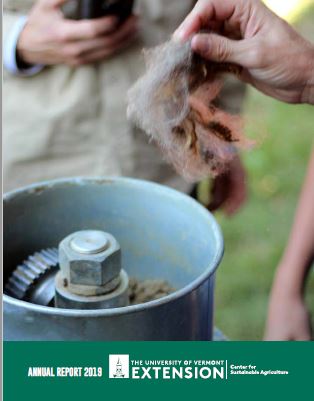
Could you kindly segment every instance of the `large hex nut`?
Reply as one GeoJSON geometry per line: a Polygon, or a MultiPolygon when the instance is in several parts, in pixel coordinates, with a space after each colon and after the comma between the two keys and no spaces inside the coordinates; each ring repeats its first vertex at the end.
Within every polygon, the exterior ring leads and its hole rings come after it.
{"type": "Polygon", "coordinates": [[[86,230],[74,233],[65,238],[59,245],[59,255],[60,267],[62,272],[63,278],[67,280],[69,284],[92,286],[103,286],[119,276],[121,269],[121,249],[119,244],[115,238],[110,234],[99,231],[86,230]],[[101,243],[105,237],[106,243],[101,243]]]}

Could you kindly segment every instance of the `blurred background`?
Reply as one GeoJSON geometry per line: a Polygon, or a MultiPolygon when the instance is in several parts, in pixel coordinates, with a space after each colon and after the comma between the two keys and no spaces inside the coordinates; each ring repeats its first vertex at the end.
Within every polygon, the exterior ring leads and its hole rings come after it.
{"type": "MultiPolygon", "coordinates": [[[[249,176],[249,199],[242,211],[232,218],[228,219],[217,213],[225,238],[225,256],[217,274],[216,303],[216,324],[231,340],[262,340],[269,294],[274,272],[286,243],[292,222],[294,213],[312,146],[314,126],[313,107],[303,105],[297,106],[284,104],[260,94],[255,90],[250,88],[245,102],[245,115],[248,135],[262,140],[255,150],[245,155],[244,160],[249,176]]],[[[265,3],[292,24],[309,39],[314,40],[314,0],[269,0],[265,3]]],[[[314,274],[311,275],[307,289],[307,301],[313,316],[314,313],[314,274]]]]}

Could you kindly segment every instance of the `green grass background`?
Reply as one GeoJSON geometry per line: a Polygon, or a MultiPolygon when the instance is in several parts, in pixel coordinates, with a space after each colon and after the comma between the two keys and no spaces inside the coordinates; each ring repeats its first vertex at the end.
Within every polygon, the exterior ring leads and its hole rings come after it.
{"type": "MultiPolygon", "coordinates": [[[[222,227],[225,239],[225,256],[217,274],[215,323],[231,340],[262,340],[267,310],[268,298],[275,269],[287,241],[299,193],[304,176],[313,141],[314,127],[314,107],[303,105],[287,105],[260,94],[253,89],[249,89],[245,107],[248,135],[262,140],[261,144],[254,150],[243,156],[248,172],[249,200],[242,211],[230,219],[218,213],[216,216],[222,227]]],[[[309,7],[297,20],[297,29],[310,39],[314,40],[314,7],[309,7]]],[[[307,301],[314,317],[314,273],[307,286],[307,301]]]]}

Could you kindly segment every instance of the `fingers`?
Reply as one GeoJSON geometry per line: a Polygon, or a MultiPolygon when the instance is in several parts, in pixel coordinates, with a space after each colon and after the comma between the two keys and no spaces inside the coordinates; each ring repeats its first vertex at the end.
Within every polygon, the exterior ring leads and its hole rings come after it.
{"type": "Polygon", "coordinates": [[[106,58],[110,57],[120,51],[121,51],[128,46],[130,42],[132,42],[133,38],[130,38],[126,40],[119,43],[114,49],[112,48],[101,48],[99,49],[82,55],[77,58],[74,58],[69,64],[69,65],[74,66],[79,66],[81,65],[94,63],[102,60],[106,58]]]}
{"type": "Polygon", "coordinates": [[[64,48],[64,55],[68,60],[67,64],[74,66],[95,62],[111,56],[129,45],[135,38],[137,31],[137,25],[135,25],[131,22],[127,23],[118,31],[115,34],[94,39],[70,44],[64,48]]]}
{"type": "Polygon", "coordinates": [[[199,14],[194,14],[192,11],[192,13],[188,15],[188,16],[178,29],[174,32],[173,37],[173,39],[179,42],[184,42],[189,39],[192,35],[198,32],[201,28],[202,20],[199,14]]]}
{"type": "Polygon", "coordinates": [[[203,57],[210,60],[218,62],[227,62],[239,64],[245,67],[249,67],[252,61],[256,62],[256,51],[254,51],[254,47],[251,40],[232,40],[216,34],[196,34],[192,40],[192,47],[194,51],[198,53],[203,57]]]}
{"type": "Polygon", "coordinates": [[[292,339],[295,341],[310,341],[312,340],[311,336],[310,331],[301,331],[303,332],[299,332],[294,336],[296,337],[292,339]]]}
{"type": "Polygon", "coordinates": [[[203,57],[210,60],[220,62],[235,62],[234,58],[237,58],[236,54],[235,45],[232,41],[224,37],[218,35],[212,34],[199,34],[192,38],[192,49],[203,57]]]}
{"type": "Polygon", "coordinates": [[[58,35],[59,39],[63,42],[81,40],[93,39],[99,36],[111,33],[116,29],[119,21],[117,17],[113,16],[108,16],[100,18],[89,20],[72,21],[68,20],[63,20],[60,25],[58,29],[58,35]]]}
{"type": "Polygon", "coordinates": [[[238,1],[232,0],[199,0],[190,14],[186,18],[183,22],[175,32],[173,36],[174,39],[183,42],[190,38],[194,34],[198,33],[202,28],[211,28],[213,23],[225,21],[232,17],[235,11],[236,6],[240,9],[242,8],[242,3],[238,1]]]}
{"type": "Polygon", "coordinates": [[[69,0],[39,0],[39,2],[37,3],[40,8],[48,10],[49,9],[54,9],[59,8],[69,0]]]}
{"type": "Polygon", "coordinates": [[[267,330],[264,336],[264,341],[310,341],[312,340],[311,333],[309,330],[305,330],[301,328],[296,328],[290,331],[282,327],[276,327],[276,325],[273,325],[275,326],[267,330]]]}
{"type": "Polygon", "coordinates": [[[132,16],[126,21],[124,23],[119,29],[107,37],[106,46],[109,47],[113,47],[113,48],[122,41],[123,41],[127,38],[132,36],[137,32],[138,28],[138,17],[136,16],[132,16]]]}
{"type": "Polygon", "coordinates": [[[175,32],[173,35],[173,39],[183,42],[190,38],[194,34],[198,32],[203,26],[203,22],[207,20],[209,22],[214,15],[214,8],[212,2],[200,0],[197,3],[194,8],[175,32]]]}
{"type": "Polygon", "coordinates": [[[289,336],[285,334],[287,333],[280,332],[276,333],[278,332],[273,333],[272,331],[268,332],[264,335],[263,341],[293,341],[293,339],[289,336]]]}

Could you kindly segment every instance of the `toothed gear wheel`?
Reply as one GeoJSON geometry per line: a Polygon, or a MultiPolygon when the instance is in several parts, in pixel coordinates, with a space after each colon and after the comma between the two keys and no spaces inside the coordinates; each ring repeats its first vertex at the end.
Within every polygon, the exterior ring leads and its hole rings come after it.
{"type": "Polygon", "coordinates": [[[58,269],[58,248],[49,248],[36,253],[32,255],[14,270],[9,279],[5,287],[6,293],[11,296],[18,299],[46,306],[51,304],[54,298],[54,279],[58,269]]]}

